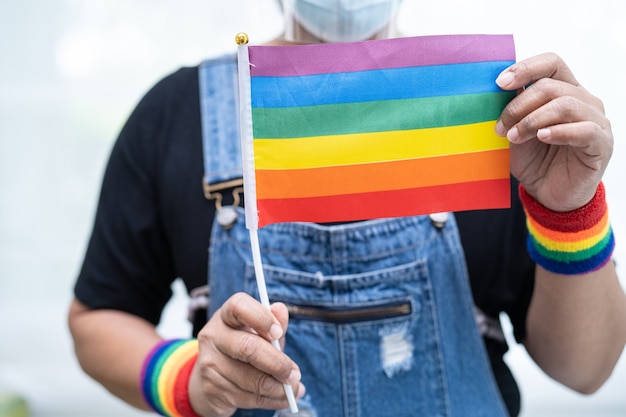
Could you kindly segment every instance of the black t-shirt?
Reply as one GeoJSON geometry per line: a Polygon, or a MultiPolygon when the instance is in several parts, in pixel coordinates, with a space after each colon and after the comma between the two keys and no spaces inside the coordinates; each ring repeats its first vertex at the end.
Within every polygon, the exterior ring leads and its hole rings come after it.
{"type": "MultiPolygon", "coordinates": [[[[93,309],[117,309],[139,316],[155,324],[159,321],[163,308],[171,295],[170,285],[177,278],[182,278],[188,290],[206,285],[209,238],[216,204],[204,198],[202,187],[203,163],[197,67],[180,69],[162,80],[145,95],[131,115],[113,148],[104,178],[93,231],[75,289],[76,298],[93,309]]],[[[526,236],[525,217],[517,195],[517,184],[512,181],[512,209],[463,212],[456,214],[467,263],[475,304],[489,316],[497,318],[500,312],[506,312],[512,321],[517,340],[522,341],[525,335],[525,319],[534,283],[534,265],[528,256],[525,245],[526,236]]],[[[496,378],[513,416],[519,407],[519,398],[515,384],[501,358],[507,348],[488,341],[488,350],[496,378]]],[[[225,201],[231,195],[225,191],[225,201]]]]}

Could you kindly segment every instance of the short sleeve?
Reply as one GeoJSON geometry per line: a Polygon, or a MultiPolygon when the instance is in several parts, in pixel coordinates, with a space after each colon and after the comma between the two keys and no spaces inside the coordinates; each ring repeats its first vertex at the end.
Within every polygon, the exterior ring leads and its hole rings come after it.
{"type": "Polygon", "coordinates": [[[161,312],[171,295],[170,285],[176,277],[172,253],[165,228],[161,201],[160,174],[164,149],[163,138],[171,127],[167,124],[174,118],[172,111],[172,95],[176,94],[176,80],[181,74],[175,73],[159,82],[143,97],[126,122],[112,149],[103,180],[92,232],[81,269],[74,289],[76,298],[92,309],[117,309],[139,316],[155,324],[159,321],[161,312]]]}

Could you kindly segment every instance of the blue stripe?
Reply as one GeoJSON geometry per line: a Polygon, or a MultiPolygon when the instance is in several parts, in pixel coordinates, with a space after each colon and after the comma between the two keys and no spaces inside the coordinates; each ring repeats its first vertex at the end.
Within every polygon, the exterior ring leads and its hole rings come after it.
{"type": "Polygon", "coordinates": [[[527,240],[527,249],[531,258],[538,264],[547,270],[556,273],[568,275],[575,275],[590,272],[609,260],[613,252],[615,245],[615,238],[611,228],[610,231],[610,238],[604,249],[592,257],[579,261],[565,262],[561,262],[547,258],[537,251],[533,241],[529,236],[527,240]]]}
{"type": "Polygon", "coordinates": [[[163,356],[168,356],[180,345],[185,342],[185,339],[174,339],[165,342],[154,351],[146,367],[144,379],[142,382],[142,388],[144,397],[153,410],[163,415],[164,415],[165,410],[161,403],[158,393],[158,386],[155,386],[159,375],[160,369],[155,368],[159,361],[163,356]],[[153,391],[154,387],[157,391],[153,391]]]}
{"type": "Polygon", "coordinates": [[[415,67],[302,76],[276,77],[251,77],[251,96],[253,108],[274,108],[308,106],[398,99],[485,93],[502,91],[494,82],[500,72],[511,65],[514,61],[492,61],[486,62],[415,67]]]}

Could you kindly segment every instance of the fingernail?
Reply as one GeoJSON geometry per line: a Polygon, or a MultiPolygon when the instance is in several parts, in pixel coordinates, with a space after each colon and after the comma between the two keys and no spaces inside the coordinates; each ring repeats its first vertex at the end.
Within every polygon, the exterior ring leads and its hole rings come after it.
{"type": "Polygon", "coordinates": [[[514,127],[510,129],[507,134],[507,137],[509,141],[514,142],[519,138],[519,132],[517,128],[515,127],[514,127]]]}
{"type": "Polygon", "coordinates": [[[498,120],[495,127],[495,131],[497,135],[502,137],[506,136],[506,130],[504,124],[501,120],[498,120]]]}
{"type": "Polygon", "coordinates": [[[301,373],[297,370],[292,370],[287,381],[290,384],[294,384],[300,381],[301,377],[301,373]]]}
{"type": "Polygon", "coordinates": [[[541,140],[544,140],[549,138],[551,134],[551,130],[548,128],[542,128],[537,131],[537,138],[541,140]]]}
{"type": "Polygon", "coordinates": [[[271,326],[270,331],[270,337],[273,339],[271,340],[276,340],[282,337],[283,333],[282,328],[278,325],[275,324],[271,326]]]}
{"type": "Polygon", "coordinates": [[[299,386],[298,390],[296,394],[297,399],[298,398],[303,398],[306,392],[306,388],[302,382],[299,386]]]}
{"type": "Polygon", "coordinates": [[[514,74],[509,71],[505,71],[498,76],[496,80],[496,83],[500,88],[505,89],[513,82],[514,78],[514,74]]]}

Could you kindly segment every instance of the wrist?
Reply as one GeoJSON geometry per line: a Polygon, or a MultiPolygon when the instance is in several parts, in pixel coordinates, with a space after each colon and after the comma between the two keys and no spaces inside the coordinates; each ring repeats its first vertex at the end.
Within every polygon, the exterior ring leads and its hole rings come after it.
{"type": "Polygon", "coordinates": [[[189,398],[188,386],[190,377],[198,355],[198,343],[196,339],[178,339],[164,341],[155,346],[145,359],[141,375],[140,385],[145,401],[155,412],[168,417],[199,417],[192,408],[189,398]]]}
{"type": "Polygon", "coordinates": [[[519,185],[519,194],[526,214],[528,233],[527,248],[532,259],[546,270],[556,273],[568,275],[582,274],[594,271],[603,267],[611,258],[615,243],[613,233],[609,221],[604,186],[600,183],[592,200],[580,208],[566,212],[558,212],[548,209],[527,193],[523,186],[519,185]]]}

